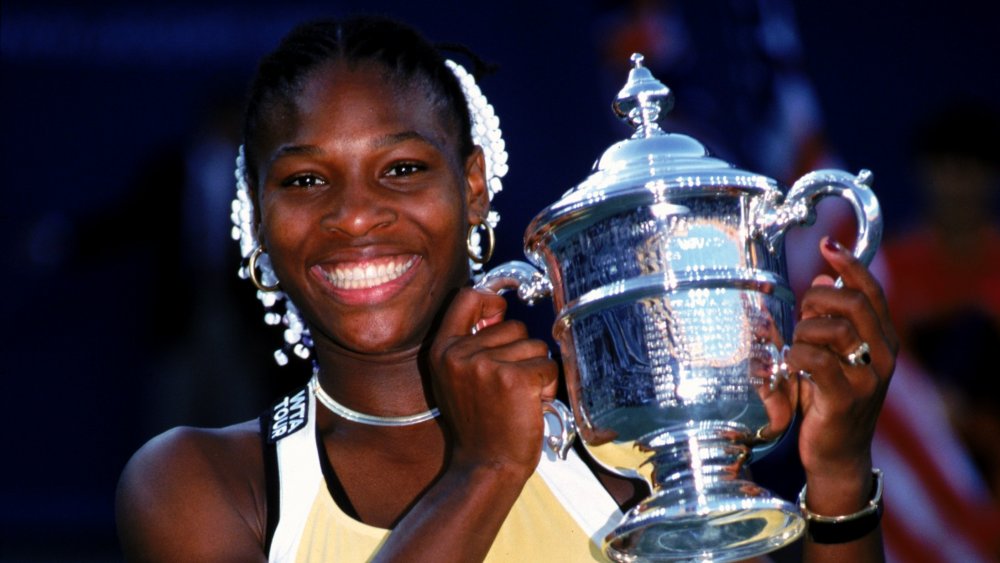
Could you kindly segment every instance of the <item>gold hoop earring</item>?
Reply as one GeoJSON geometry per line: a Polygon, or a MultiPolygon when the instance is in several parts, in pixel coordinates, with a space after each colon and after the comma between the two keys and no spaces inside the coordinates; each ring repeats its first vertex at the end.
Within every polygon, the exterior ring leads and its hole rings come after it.
{"type": "Polygon", "coordinates": [[[248,272],[250,279],[257,289],[263,292],[274,292],[279,290],[279,283],[272,286],[264,285],[262,281],[258,278],[257,271],[257,260],[264,251],[262,246],[258,245],[250,255],[248,265],[248,272]]]}
{"type": "Polygon", "coordinates": [[[491,259],[495,248],[495,240],[494,229],[489,223],[484,221],[483,223],[470,225],[467,235],[467,253],[469,258],[473,261],[479,264],[485,264],[491,259]],[[474,246],[473,241],[473,236],[476,230],[482,226],[485,233],[486,245],[486,250],[479,255],[479,249],[474,246]]]}

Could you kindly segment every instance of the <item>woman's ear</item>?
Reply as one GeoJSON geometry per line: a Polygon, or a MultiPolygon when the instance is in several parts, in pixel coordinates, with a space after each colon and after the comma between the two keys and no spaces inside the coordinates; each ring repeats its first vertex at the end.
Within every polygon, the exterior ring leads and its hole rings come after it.
{"type": "Polygon", "coordinates": [[[485,160],[481,148],[477,147],[467,159],[465,165],[466,194],[466,202],[468,213],[468,221],[472,224],[477,224],[482,222],[486,216],[490,205],[489,194],[485,174],[485,160]]]}

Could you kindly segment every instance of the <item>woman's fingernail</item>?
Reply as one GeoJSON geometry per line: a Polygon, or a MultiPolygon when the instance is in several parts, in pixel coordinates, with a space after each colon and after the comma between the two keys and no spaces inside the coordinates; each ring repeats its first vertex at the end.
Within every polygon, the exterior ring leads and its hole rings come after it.
{"type": "Polygon", "coordinates": [[[841,244],[832,238],[828,236],[824,241],[824,245],[826,249],[832,252],[841,252],[845,249],[841,244]]]}

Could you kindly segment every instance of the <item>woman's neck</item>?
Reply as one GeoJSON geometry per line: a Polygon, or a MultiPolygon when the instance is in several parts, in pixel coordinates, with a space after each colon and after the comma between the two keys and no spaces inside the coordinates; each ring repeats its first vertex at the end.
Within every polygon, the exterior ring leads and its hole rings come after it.
{"type": "MultiPolygon", "coordinates": [[[[364,355],[346,351],[323,349],[317,345],[317,379],[323,390],[338,403],[360,413],[382,417],[407,416],[425,412],[434,407],[433,396],[421,365],[419,350],[390,354],[364,355]]],[[[376,459],[381,468],[404,466],[412,478],[420,478],[421,487],[440,472],[445,457],[446,440],[440,417],[417,424],[398,427],[377,426],[351,421],[330,411],[317,402],[319,430],[329,451],[352,451],[353,463],[376,459]]]]}
{"type": "Polygon", "coordinates": [[[317,378],[324,391],[337,402],[353,410],[370,415],[386,417],[406,416],[424,412],[435,406],[420,359],[420,349],[409,350],[379,354],[363,354],[328,346],[317,348],[317,378]]]}

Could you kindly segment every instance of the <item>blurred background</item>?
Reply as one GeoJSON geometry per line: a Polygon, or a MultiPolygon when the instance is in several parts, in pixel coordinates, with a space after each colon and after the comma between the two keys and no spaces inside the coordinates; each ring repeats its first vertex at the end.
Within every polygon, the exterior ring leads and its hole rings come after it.
{"type": "MultiPolygon", "coordinates": [[[[257,62],[295,23],[310,17],[382,12],[413,24],[434,41],[463,43],[500,70],[480,82],[501,119],[512,169],[494,203],[502,218],[495,262],[521,257],[521,235],[533,215],[585,178],[600,152],[629,133],[610,112],[610,102],[626,78],[629,53],[641,51],[658,78],[674,89],[677,103],[664,128],[694,135],[726,160],[789,184],[806,171],[827,167],[873,170],[886,224],[885,244],[874,265],[887,290],[905,346],[876,439],[875,462],[887,471],[885,534],[891,559],[898,561],[988,561],[998,559],[1000,471],[996,441],[1000,428],[994,379],[1000,340],[1000,241],[998,230],[998,9],[974,0],[869,2],[558,0],[468,3],[389,0],[268,2],[215,0],[61,2],[6,0],[0,6],[2,149],[0,221],[0,309],[5,442],[0,481],[0,561],[119,561],[112,502],[117,478],[128,457],[147,439],[177,424],[218,426],[255,417],[271,398],[302,381],[308,368],[300,363],[279,370],[270,359],[281,333],[265,326],[250,283],[237,280],[238,250],[229,237],[229,206],[243,95],[257,62]]],[[[822,208],[817,226],[791,235],[788,248],[798,292],[818,270],[816,243],[827,231],[849,241],[853,227],[845,209],[831,203],[822,208]]],[[[801,488],[793,435],[755,471],[761,481],[790,498],[801,488]]],[[[541,335],[549,334],[551,307],[513,307],[541,335]]],[[[776,558],[794,559],[794,548],[776,558]]]]}

